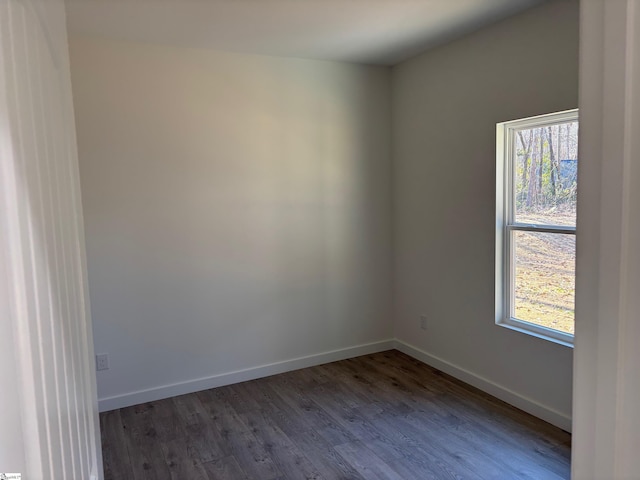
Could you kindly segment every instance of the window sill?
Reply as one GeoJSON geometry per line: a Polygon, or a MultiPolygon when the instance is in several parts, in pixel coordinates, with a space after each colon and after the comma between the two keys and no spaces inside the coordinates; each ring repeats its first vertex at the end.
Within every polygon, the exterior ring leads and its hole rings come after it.
{"type": "Polygon", "coordinates": [[[575,336],[544,327],[519,320],[511,318],[496,322],[496,325],[515,331],[571,348],[574,348],[574,337],[575,336]]]}

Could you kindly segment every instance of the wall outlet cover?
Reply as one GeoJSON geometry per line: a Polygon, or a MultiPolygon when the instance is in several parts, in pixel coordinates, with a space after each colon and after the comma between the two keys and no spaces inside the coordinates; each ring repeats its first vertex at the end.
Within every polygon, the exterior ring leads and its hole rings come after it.
{"type": "Polygon", "coordinates": [[[96,356],[96,367],[97,371],[109,370],[109,359],[108,354],[99,354],[97,355],[96,356]]]}

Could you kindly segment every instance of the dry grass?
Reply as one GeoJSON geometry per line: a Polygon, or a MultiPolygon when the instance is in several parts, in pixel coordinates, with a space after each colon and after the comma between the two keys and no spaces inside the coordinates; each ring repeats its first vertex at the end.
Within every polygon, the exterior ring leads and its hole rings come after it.
{"type": "MultiPolygon", "coordinates": [[[[571,334],[574,333],[575,249],[575,235],[516,232],[516,270],[515,317],[519,319],[571,334]]],[[[548,222],[549,216],[530,215],[520,216],[519,221],[539,223],[542,218],[548,222]]],[[[558,223],[569,222],[570,216],[564,213],[554,213],[558,223]]]]}

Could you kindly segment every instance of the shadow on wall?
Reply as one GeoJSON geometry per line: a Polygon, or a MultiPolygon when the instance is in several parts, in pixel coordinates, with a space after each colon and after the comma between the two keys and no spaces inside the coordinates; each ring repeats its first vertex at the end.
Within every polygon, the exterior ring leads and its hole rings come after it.
{"type": "Polygon", "coordinates": [[[72,39],[71,46],[83,193],[87,230],[89,276],[97,350],[112,353],[112,371],[100,377],[101,397],[226,372],[391,338],[390,297],[389,70],[336,63],[229,54],[83,39],[72,39]]]}

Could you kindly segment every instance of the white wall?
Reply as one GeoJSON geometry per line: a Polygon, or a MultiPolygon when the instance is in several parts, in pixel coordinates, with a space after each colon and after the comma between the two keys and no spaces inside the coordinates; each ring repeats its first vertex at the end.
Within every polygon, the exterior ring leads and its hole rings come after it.
{"type": "MultiPolygon", "coordinates": [[[[392,337],[390,302],[390,81],[388,69],[327,62],[231,54],[75,37],[71,39],[72,78],[76,113],[96,353],[109,353],[111,369],[98,374],[98,387],[103,409],[245,378],[252,374],[210,379],[170,388],[164,386],[385,340],[392,337]]],[[[361,348],[310,360],[330,359],[365,351],[361,348]]],[[[389,347],[376,344],[368,349],[389,347]]]]}
{"type": "Polygon", "coordinates": [[[571,412],[572,349],[499,327],[494,324],[495,129],[498,122],[578,107],[578,2],[557,1],[548,3],[403,63],[393,68],[393,203],[395,268],[394,287],[395,337],[421,350],[424,358],[557,424],[569,429],[571,412]],[[419,329],[419,314],[427,314],[429,323],[427,332],[419,329]]]}

